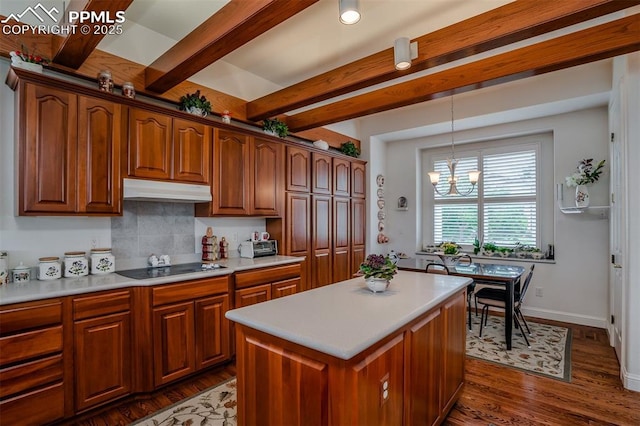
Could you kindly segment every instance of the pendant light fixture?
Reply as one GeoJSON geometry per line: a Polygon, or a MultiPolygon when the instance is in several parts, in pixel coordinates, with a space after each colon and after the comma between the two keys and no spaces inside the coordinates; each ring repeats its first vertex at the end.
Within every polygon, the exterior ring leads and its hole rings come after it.
{"type": "Polygon", "coordinates": [[[465,196],[472,193],[479,179],[481,172],[477,170],[469,171],[468,174],[469,180],[472,186],[468,191],[463,193],[459,192],[457,185],[458,178],[455,174],[455,171],[458,161],[455,157],[454,140],[454,121],[453,96],[451,96],[451,147],[452,153],[451,157],[447,159],[447,164],[450,174],[448,179],[449,187],[448,191],[445,193],[441,193],[437,188],[440,178],[440,172],[433,171],[428,173],[432,185],[436,193],[442,196],[450,196],[454,195],[465,196]]]}
{"type": "Polygon", "coordinates": [[[359,0],[339,0],[339,12],[340,22],[344,24],[349,25],[357,23],[360,19],[361,15],[359,11],[359,0]]]}

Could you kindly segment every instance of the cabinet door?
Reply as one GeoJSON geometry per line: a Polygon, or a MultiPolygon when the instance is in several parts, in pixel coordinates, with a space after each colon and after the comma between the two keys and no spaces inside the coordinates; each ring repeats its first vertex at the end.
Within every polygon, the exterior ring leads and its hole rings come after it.
{"type": "Polygon", "coordinates": [[[314,195],[312,198],[312,260],[311,289],[332,283],[332,257],[331,253],[332,249],[332,200],[330,196],[322,196],[314,195]]]}
{"type": "Polygon", "coordinates": [[[212,128],[203,124],[180,119],[173,119],[173,177],[175,180],[198,183],[209,183],[211,155],[212,135],[212,128]]]}
{"type": "Polygon", "coordinates": [[[305,149],[291,146],[286,146],[286,191],[310,192],[311,188],[310,177],[311,177],[310,166],[310,151],[305,149]]]}
{"type": "Polygon", "coordinates": [[[74,212],[77,207],[76,193],[77,147],[77,97],[71,93],[51,88],[47,88],[25,83],[25,109],[24,116],[19,116],[21,123],[19,131],[24,131],[24,138],[20,137],[21,142],[19,156],[20,178],[20,187],[19,208],[20,214],[41,212],[68,213],[74,212]]]}
{"type": "Polygon", "coordinates": [[[121,147],[121,106],[108,101],[80,96],[78,104],[78,210],[90,213],[121,214],[121,207],[120,151],[121,147]]]}
{"type": "Polygon", "coordinates": [[[131,342],[130,313],[126,312],[74,322],[74,353],[76,393],[76,412],[130,393],[131,387],[131,342]]]}
{"type": "Polygon", "coordinates": [[[153,309],[153,339],[154,361],[154,376],[155,386],[159,386],[189,374],[195,371],[194,309],[193,301],[153,309]]]}
{"type": "Polygon", "coordinates": [[[297,293],[299,291],[301,284],[301,278],[294,278],[292,279],[284,280],[272,283],[271,297],[274,299],[297,293]]]}
{"type": "Polygon", "coordinates": [[[352,257],[351,262],[351,273],[355,273],[359,269],[359,265],[365,260],[366,212],[365,199],[351,199],[351,253],[352,257]]]}
{"type": "Polygon", "coordinates": [[[366,198],[366,169],[365,164],[356,162],[351,162],[351,196],[357,198],[366,198]]]}
{"type": "Polygon", "coordinates": [[[443,383],[441,403],[441,412],[447,412],[455,400],[456,394],[461,390],[464,379],[464,366],[466,346],[466,298],[463,292],[460,295],[448,303],[443,308],[443,321],[444,327],[443,346],[445,355],[442,364],[443,383]]]}
{"type": "Polygon", "coordinates": [[[248,204],[250,187],[249,182],[250,173],[249,154],[249,137],[241,133],[220,129],[214,145],[214,173],[213,214],[248,215],[250,211],[248,204]]]}
{"type": "Polygon", "coordinates": [[[331,194],[332,188],[332,159],[330,156],[314,152],[312,154],[312,185],[311,192],[318,194],[331,194]]]}
{"type": "Polygon", "coordinates": [[[235,291],[235,308],[238,308],[255,304],[266,301],[271,300],[271,284],[263,284],[265,285],[260,285],[246,288],[235,291]]]}
{"type": "Polygon", "coordinates": [[[129,131],[128,150],[129,156],[128,175],[132,177],[160,179],[168,180],[172,178],[171,170],[173,157],[171,123],[171,117],[162,114],[131,108],[129,112],[129,131]]]}
{"type": "Polygon", "coordinates": [[[226,319],[225,314],[229,307],[229,297],[227,294],[199,300],[195,302],[196,363],[196,369],[201,369],[215,364],[221,362],[230,358],[230,321],[226,319]]]}
{"type": "Polygon", "coordinates": [[[350,190],[351,184],[351,171],[350,162],[351,161],[337,158],[333,158],[333,195],[349,197],[351,194],[350,190]]]}
{"type": "Polygon", "coordinates": [[[286,250],[288,255],[299,255],[308,256],[311,250],[311,213],[310,198],[309,194],[290,193],[286,193],[286,212],[285,223],[286,229],[285,233],[286,239],[286,250]]]}
{"type": "Polygon", "coordinates": [[[339,282],[351,278],[352,272],[350,266],[351,249],[350,238],[350,227],[351,217],[350,210],[351,202],[349,198],[333,197],[333,282],[339,282]]]}
{"type": "Polygon", "coordinates": [[[408,386],[410,399],[406,402],[408,406],[409,418],[408,424],[415,425],[434,425],[440,417],[440,397],[442,378],[441,366],[443,361],[442,340],[443,329],[441,311],[438,309],[426,318],[413,326],[407,334],[409,354],[409,362],[405,365],[408,370],[405,376],[409,381],[408,386]]]}
{"type": "Polygon", "coordinates": [[[282,212],[284,171],[283,167],[284,163],[284,147],[281,143],[255,138],[252,143],[251,158],[252,171],[251,179],[252,187],[250,192],[251,198],[251,206],[252,214],[266,216],[280,216],[282,212]]]}

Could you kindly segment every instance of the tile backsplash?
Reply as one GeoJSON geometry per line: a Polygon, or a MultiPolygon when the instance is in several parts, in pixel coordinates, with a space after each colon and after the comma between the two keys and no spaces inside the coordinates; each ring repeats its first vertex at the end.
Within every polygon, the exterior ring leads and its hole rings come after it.
{"type": "Polygon", "coordinates": [[[201,257],[195,253],[194,212],[194,204],[186,203],[135,201],[125,200],[123,217],[112,217],[111,222],[111,229],[112,251],[117,260],[117,269],[145,267],[147,258],[152,254],[170,254],[174,263],[181,262],[196,261],[201,257]]]}

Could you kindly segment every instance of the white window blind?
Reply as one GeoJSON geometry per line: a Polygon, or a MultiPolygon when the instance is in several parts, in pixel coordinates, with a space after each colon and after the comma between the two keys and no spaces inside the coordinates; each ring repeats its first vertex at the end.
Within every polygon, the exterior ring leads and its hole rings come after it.
{"type": "MultiPolygon", "coordinates": [[[[433,232],[434,242],[453,241],[463,245],[472,245],[476,237],[482,233],[484,242],[491,242],[503,246],[513,246],[517,243],[539,246],[537,227],[538,219],[537,189],[538,183],[537,157],[538,153],[536,148],[529,145],[525,147],[510,147],[499,150],[501,152],[478,150],[473,157],[468,154],[460,158],[456,173],[459,191],[463,193],[469,190],[468,171],[477,169],[482,171],[480,182],[470,195],[464,196],[441,196],[434,193],[433,218],[433,232]]],[[[434,162],[433,169],[442,173],[437,189],[444,193],[448,188],[447,179],[449,175],[446,160],[439,159],[434,162]]]]}

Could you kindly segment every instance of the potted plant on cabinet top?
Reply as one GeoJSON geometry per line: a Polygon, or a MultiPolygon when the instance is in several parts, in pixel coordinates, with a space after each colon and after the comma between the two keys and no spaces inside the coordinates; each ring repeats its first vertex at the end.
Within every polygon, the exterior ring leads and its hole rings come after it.
{"type": "Polygon", "coordinates": [[[263,130],[265,133],[280,137],[281,138],[285,138],[289,133],[288,126],[282,121],[277,118],[271,119],[263,119],[263,130]]]}
{"type": "Polygon", "coordinates": [[[199,115],[204,117],[211,112],[211,103],[207,100],[205,96],[200,96],[200,90],[198,90],[194,93],[185,95],[180,98],[180,104],[179,109],[190,113],[195,115],[199,115]]]}
{"type": "Polygon", "coordinates": [[[358,147],[351,141],[347,141],[341,145],[340,151],[345,154],[356,158],[360,155],[360,151],[358,147]]]}

